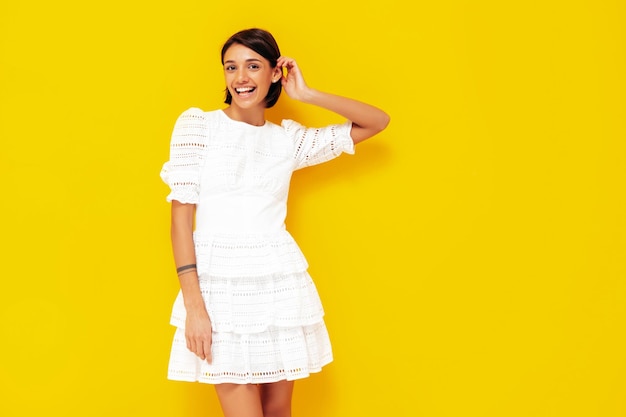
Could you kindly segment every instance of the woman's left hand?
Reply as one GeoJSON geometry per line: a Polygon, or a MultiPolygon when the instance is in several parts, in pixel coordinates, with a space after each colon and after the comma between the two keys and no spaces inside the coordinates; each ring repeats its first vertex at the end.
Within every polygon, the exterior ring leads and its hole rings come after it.
{"type": "Polygon", "coordinates": [[[279,57],[276,65],[282,69],[286,69],[287,73],[281,79],[282,86],[290,98],[297,100],[306,102],[306,101],[309,96],[310,89],[307,85],[299,68],[296,62],[293,58],[285,57],[279,57]]]}

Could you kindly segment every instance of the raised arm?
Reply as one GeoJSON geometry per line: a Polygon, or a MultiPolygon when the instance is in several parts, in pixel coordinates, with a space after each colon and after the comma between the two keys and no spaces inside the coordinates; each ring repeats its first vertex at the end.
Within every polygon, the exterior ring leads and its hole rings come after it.
{"type": "Polygon", "coordinates": [[[380,109],[366,103],[353,99],[321,91],[308,87],[297,64],[293,58],[282,57],[276,62],[279,67],[286,69],[287,73],[281,80],[282,85],[286,93],[293,99],[330,110],[350,120],[353,124],[351,132],[352,141],[356,144],[375,135],[386,128],[390,120],[389,115],[380,109]]]}

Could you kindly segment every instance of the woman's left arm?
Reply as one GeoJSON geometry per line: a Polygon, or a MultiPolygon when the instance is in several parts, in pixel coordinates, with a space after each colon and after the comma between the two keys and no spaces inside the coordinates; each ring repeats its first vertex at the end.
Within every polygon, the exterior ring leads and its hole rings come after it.
{"type": "Polygon", "coordinates": [[[353,99],[317,90],[307,86],[297,64],[294,59],[286,57],[280,57],[277,62],[278,66],[287,70],[287,75],[281,79],[282,85],[289,97],[296,100],[321,107],[334,112],[350,120],[353,124],[351,131],[352,140],[356,144],[373,136],[386,128],[390,120],[389,115],[380,109],[369,104],[353,99]]]}

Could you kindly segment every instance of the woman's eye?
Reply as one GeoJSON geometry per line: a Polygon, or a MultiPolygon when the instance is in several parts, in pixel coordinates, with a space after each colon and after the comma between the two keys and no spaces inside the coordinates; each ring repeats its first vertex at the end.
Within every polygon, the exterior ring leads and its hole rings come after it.
{"type": "Polygon", "coordinates": [[[232,66],[226,66],[225,69],[227,71],[231,71],[235,70],[235,67],[231,65],[232,66]]]}
{"type": "Polygon", "coordinates": [[[255,64],[250,64],[249,67],[251,69],[259,69],[259,65],[255,64]]]}

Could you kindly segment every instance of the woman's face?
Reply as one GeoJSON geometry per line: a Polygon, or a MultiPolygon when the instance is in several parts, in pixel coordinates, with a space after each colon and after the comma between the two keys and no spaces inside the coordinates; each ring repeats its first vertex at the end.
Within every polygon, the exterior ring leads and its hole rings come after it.
{"type": "Polygon", "coordinates": [[[234,44],[224,53],[224,74],[227,87],[232,97],[231,106],[236,106],[245,109],[249,109],[259,106],[265,109],[266,105],[265,100],[272,82],[280,79],[281,72],[279,67],[272,68],[268,60],[251,49],[240,44],[234,44]]]}

